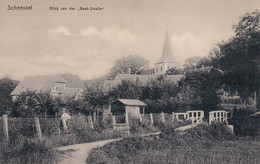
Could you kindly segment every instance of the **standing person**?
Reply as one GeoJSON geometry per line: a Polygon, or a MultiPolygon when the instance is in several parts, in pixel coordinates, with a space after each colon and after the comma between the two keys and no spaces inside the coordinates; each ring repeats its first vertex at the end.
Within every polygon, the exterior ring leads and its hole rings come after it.
{"type": "Polygon", "coordinates": [[[65,132],[69,132],[67,130],[67,125],[68,121],[72,118],[71,117],[67,112],[66,114],[66,108],[63,108],[62,110],[61,121],[63,128],[65,132]]]}

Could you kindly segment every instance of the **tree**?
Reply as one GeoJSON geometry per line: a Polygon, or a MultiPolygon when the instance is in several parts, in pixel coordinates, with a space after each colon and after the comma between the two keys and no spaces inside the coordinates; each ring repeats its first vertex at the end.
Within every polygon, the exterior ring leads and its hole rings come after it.
{"type": "Polygon", "coordinates": [[[88,111],[86,109],[86,103],[85,99],[77,99],[79,100],[72,99],[68,99],[64,102],[64,106],[71,112],[69,113],[76,114],[80,113],[84,114],[88,114],[88,111]]]}
{"type": "Polygon", "coordinates": [[[40,112],[38,105],[38,103],[36,99],[36,93],[33,91],[31,91],[27,90],[26,92],[22,92],[16,99],[14,103],[15,105],[11,113],[12,115],[16,117],[16,116],[29,117],[33,117],[35,112],[40,112]]]}
{"type": "Polygon", "coordinates": [[[84,93],[84,100],[86,104],[87,111],[85,111],[89,114],[93,112],[102,112],[103,107],[104,108],[107,108],[109,103],[110,99],[108,95],[107,91],[105,91],[104,86],[101,84],[103,83],[91,83],[93,84],[89,84],[89,85],[84,93]]]}
{"type": "Polygon", "coordinates": [[[147,107],[150,113],[151,112],[165,112],[170,113],[174,111],[176,106],[176,103],[175,105],[174,100],[177,95],[180,91],[180,87],[175,83],[165,79],[164,77],[158,77],[160,78],[150,80],[147,85],[142,88],[141,96],[141,100],[142,100],[146,102],[148,106],[147,107]]]}
{"type": "Polygon", "coordinates": [[[260,95],[259,91],[260,85],[259,77],[260,59],[260,50],[259,52],[260,44],[260,29],[259,24],[260,14],[258,10],[250,13],[246,13],[240,20],[233,28],[236,34],[236,36],[226,42],[221,44],[220,47],[221,51],[220,52],[222,56],[221,57],[218,62],[219,68],[225,71],[225,84],[229,86],[232,93],[237,91],[241,98],[245,100],[251,97],[257,96],[257,105],[259,111],[260,109],[260,95]]]}
{"type": "Polygon", "coordinates": [[[196,68],[198,63],[202,60],[202,57],[198,56],[195,56],[193,57],[188,58],[185,60],[185,64],[182,66],[184,66],[184,70],[187,70],[196,68]]]}
{"type": "Polygon", "coordinates": [[[123,80],[121,84],[119,84],[116,86],[110,91],[109,92],[109,96],[114,98],[115,99],[119,98],[130,99],[140,99],[141,94],[141,90],[142,88],[140,84],[136,82],[136,83],[131,81],[125,80],[123,80]]]}
{"type": "Polygon", "coordinates": [[[181,68],[177,68],[176,67],[172,68],[168,70],[167,70],[165,74],[167,75],[171,75],[182,74],[184,73],[182,69],[181,68]]]}
{"type": "Polygon", "coordinates": [[[199,104],[203,103],[201,101],[202,99],[200,97],[200,96],[196,89],[192,88],[189,86],[186,86],[182,87],[180,92],[179,92],[175,98],[170,100],[171,106],[174,106],[176,112],[185,112],[189,110],[199,109],[199,104]]]}
{"type": "Polygon", "coordinates": [[[11,94],[11,93],[15,88],[17,86],[18,82],[10,79],[11,78],[4,78],[0,79],[0,116],[5,113],[6,110],[10,110],[13,106],[12,98],[10,94],[11,94]]]}
{"type": "MultiPolygon", "coordinates": [[[[221,101],[219,95],[218,96],[218,91],[220,88],[222,83],[221,74],[216,70],[217,71],[212,71],[208,73],[207,71],[192,71],[191,73],[187,74],[186,73],[186,77],[182,79],[179,83],[183,90],[180,96],[185,95],[189,97],[185,97],[190,100],[188,102],[187,100],[188,105],[195,108],[196,109],[200,109],[207,113],[209,111],[218,109],[218,107],[221,101]]],[[[180,97],[180,102],[186,99],[184,99],[184,98],[180,97]]]]}
{"type": "Polygon", "coordinates": [[[123,57],[119,59],[116,60],[113,67],[111,69],[108,75],[108,78],[113,78],[115,77],[117,73],[129,73],[134,74],[141,71],[142,69],[147,68],[148,68],[149,64],[148,60],[147,60],[142,57],[135,55],[128,55],[130,56],[123,57]]]}
{"type": "Polygon", "coordinates": [[[197,64],[197,68],[200,68],[208,66],[212,66],[216,68],[218,67],[218,62],[221,57],[222,57],[220,51],[220,49],[221,45],[219,45],[221,44],[217,45],[210,50],[208,56],[201,58],[201,60],[199,60],[197,64]]]}

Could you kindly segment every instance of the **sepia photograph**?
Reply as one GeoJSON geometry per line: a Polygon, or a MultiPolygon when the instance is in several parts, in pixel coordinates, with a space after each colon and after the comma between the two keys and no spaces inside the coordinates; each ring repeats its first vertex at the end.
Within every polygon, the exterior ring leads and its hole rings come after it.
{"type": "Polygon", "coordinates": [[[135,164],[260,164],[260,158],[260,0],[95,0],[0,0],[0,164],[135,164]]]}

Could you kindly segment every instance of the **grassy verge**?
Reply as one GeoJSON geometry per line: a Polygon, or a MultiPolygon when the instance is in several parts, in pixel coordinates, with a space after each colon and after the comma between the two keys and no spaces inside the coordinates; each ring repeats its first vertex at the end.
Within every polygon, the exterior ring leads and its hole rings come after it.
{"type": "Polygon", "coordinates": [[[160,136],[138,137],[127,138],[117,142],[112,143],[101,148],[94,149],[90,154],[87,160],[87,163],[217,163],[260,163],[260,141],[258,141],[251,139],[238,138],[231,134],[227,127],[221,124],[214,124],[210,126],[203,124],[195,128],[186,130],[184,134],[180,132],[175,132],[172,126],[165,127],[160,136]]]}
{"type": "MultiPolygon", "coordinates": [[[[58,121],[54,119],[40,119],[41,128],[43,137],[43,141],[39,141],[37,138],[36,130],[34,122],[34,119],[9,119],[9,141],[4,141],[3,135],[1,132],[0,141],[0,163],[54,163],[59,157],[59,153],[54,151],[53,148],[63,146],[97,141],[122,137],[126,134],[124,134],[113,130],[112,124],[100,123],[96,125],[94,129],[91,129],[87,123],[85,117],[72,118],[72,119],[68,125],[68,133],[66,133],[61,129],[58,121]]],[[[156,127],[146,123],[136,122],[131,125],[130,132],[131,130],[131,136],[134,136],[152,132],[157,132],[159,129],[156,127]]]]}
{"type": "Polygon", "coordinates": [[[29,163],[55,163],[57,160],[57,152],[52,149],[47,140],[44,139],[40,141],[36,138],[27,138],[23,136],[19,136],[19,140],[15,142],[11,141],[8,141],[0,142],[0,163],[22,163],[20,164],[29,163]]]}

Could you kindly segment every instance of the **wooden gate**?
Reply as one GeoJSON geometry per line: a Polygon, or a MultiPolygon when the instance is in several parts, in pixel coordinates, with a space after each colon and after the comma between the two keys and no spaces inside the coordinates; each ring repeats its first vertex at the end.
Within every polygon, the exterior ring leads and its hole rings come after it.
{"type": "Polygon", "coordinates": [[[229,113],[223,110],[221,111],[213,111],[209,112],[209,124],[210,124],[215,121],[216,122],[226,122],[228,125],[227,117],[227,113],[229,113]]]}
{"type": "Polygon", "coordinates": [[[185,113],[173,113],[172,117],[173,121],[174,119],[179,120],[191,120],[193,124],[198,123],[204,122],[203,121],[204,115],[204,111],[200,110],[195,110],[197,111],[188,111],[185,113]]]}

